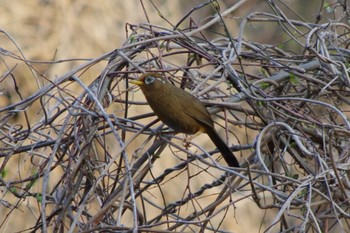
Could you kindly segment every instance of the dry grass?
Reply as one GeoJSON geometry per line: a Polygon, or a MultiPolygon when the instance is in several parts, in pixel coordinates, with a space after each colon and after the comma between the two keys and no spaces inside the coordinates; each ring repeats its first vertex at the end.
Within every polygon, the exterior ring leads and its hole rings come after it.
{"type": "Polygon", "coordinates": [[[181,6],[192,14],[180,13],[180,7],[170,8],[166,2],[143,1],[145,9],[139,1],[130,1],[130,5],[116,1],[105,1],[88,4],[77,1],[37,1],[13,2],[3,6],[1,14],[13,14],[16,20],[7,19],[5,26],[25,21],[23,29],[10,39],[9,30],[3,29],[1,57],[0,156],[0,229],[4,232],[24,231],[73,232],[113,231],[232,232],[260,231],[273,232],[337,232],[349,230],[349,143],[350,123],[348,119],[349,95],[350,28],[347,23],[349,9],[340,8],[347,2],[342,1],[329,7],[315,8],[314,13],[320,15],[320,21],[310,21],[310,15],[299,15],[281,3],[274,5],[255,5],[260,9],[248,9],[247,2],[241,1],[236,5],[227,3],[219,8],[218,2],[181,6]],[[216,128],[241,160],[242,168],[234,169],[225,166],[216,150],[204,134],[193,140],[189,149],[183,146],[183,134],[173,134],[157,120],[138,89],[129,86],[128,81],[149,70],[162,72],[175,84],[198,96],[209,108],[216,122],[216,128]],[[127,25],[110,19],[117,14],[128,16],[127,25]],[[16,49],[17,38],[26,38],[26,42],[16,49]],[[25,13],[28,8],[37,10],[36,16],[25,13]],[[252,28],[268,36],[252,34],[252,28]],[[77,53],[82,57],[95,57],[91,59],[75,58],[77,53]],[[326,14],[329,9],[336,10],[334,14],[326,14]],[[273,42],[265,38],[273,34],[273,42]],[[94,54],[110,51],[98,57],[94,54]],[[19,224],[18,218],[27,220],[19,224]]]}

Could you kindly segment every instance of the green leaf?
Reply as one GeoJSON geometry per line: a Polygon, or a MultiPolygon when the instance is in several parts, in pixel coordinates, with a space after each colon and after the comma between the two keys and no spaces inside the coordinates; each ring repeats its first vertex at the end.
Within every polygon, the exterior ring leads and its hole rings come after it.
{"type": "Polygon", "coordinates": [[[295,148],[297,144],[296,145],[296,141],[295,143],[294,141],[290,143],[290,147],[293,148],[295,148]]]}
{"type": "Polygon", "coordinates": [[[5,169],[1,170],[1,178],[5,178],[6,177],[8,172],[7,169],[3,168],[5,169]]]}
{"type": "Polygon", "coordinates": [[[289,81],[293,84],[299,84],[299,78],[292,74],[290,74],[289,79],[289,81]]]}
{"type": "Polygon", "coordinates": [[[136,36],[131,36],[130,38],[130,42],[131,44],[138,41],[136,39],[135,37],[136,36]]]}
{"type": "Polygon", "coordinates": [[[163,49],[167,46],[165,46],[166,41],[165,43],[164,41],[160,43],[159,47],[162,49],[163,49]]]}
{"type": "Polygon", "coordinates": [[[265,77],[269,77],[269,74],[265,68],[262,68],[261,71],[264,76],[265,77]]]}
{"type": "Polygon", "coordinates": [[[218,2],[216,1],[211,1],[211,4],[216,11],[216,12],[220,12],[220,6],[218,2]]]}
{"type": "Polygon", "coordinates": [[[258,101],[256,102],[258,106],[264,106],[264,102],[262,101],[258,101]]]}
{"type": "Polygon", "coordinates": [[[15,187],[11,187],[9,188],[10,192],[15,193],[17,193],[17,188],[15,187]]]}
{"type": "Polygon", "coordinates": [[[42,202],[42,194],[41,193],[37,193],[35,196],[36,200],[40,203],[42,202]]]}
{"type": "Polygon", "coordinates": [[[265,89],[263,88],[267,88],[271,85],[270,84],[266,82],[262,82],[261,84],[260,82],[260,88],[265,89]]]}
{"type": "Polygon", "coordinates": [[[328,13],[333,13],[334,11],[334,9],[332,8],[330,3],[326,2],[324,2],[323,7],[327,12],[328,13]]]}

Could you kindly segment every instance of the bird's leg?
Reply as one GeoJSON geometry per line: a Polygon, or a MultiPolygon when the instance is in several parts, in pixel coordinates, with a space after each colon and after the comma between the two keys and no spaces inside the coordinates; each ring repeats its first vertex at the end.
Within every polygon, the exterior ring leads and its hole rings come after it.
{"type": "Polygon", "coordinates": [[[190,135],[186,135],[186,136],[183,142],[183,145],[187,150],[190,146],[190,142],[197,136],[203,132],[199,131],[194,134],[190,135]]]}
{"type": "Polygon", "coordinates": [[[183,140],[183,145],[187,150],[190,146],[191,136],[187,135],[185,135],[185,138],[183,140]]]}

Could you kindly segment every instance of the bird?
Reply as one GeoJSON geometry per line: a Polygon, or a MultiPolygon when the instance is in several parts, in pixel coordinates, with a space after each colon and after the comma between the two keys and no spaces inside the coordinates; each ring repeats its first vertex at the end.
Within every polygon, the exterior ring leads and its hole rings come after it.
{"type": "Polygon", "coordinates": [[[168,126],[177,132],[186,134],[195,135],[202,133],[206,133],[222,155],[227,164],[231,167],[240,167],[237,159],[228,146],[218,134],[214,127],[214,123],[207,109],[199,99],[186,91],[171,84],[164,76],[159,73],[153,72],[148,72],[141,75],[135,80],[130,80],[131,83],[139,86],[151,108],[160,120],[168,126]]]}

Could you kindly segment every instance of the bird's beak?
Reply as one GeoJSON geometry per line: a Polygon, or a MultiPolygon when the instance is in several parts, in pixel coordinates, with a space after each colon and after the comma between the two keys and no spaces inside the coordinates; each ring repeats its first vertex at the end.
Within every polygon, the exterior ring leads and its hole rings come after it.
{"type": "Polygon", "coordinates": [[[137,80],[130,80],[130,83],[140,86],[141,86],[145,83],[144,82],[137,80]]]}

